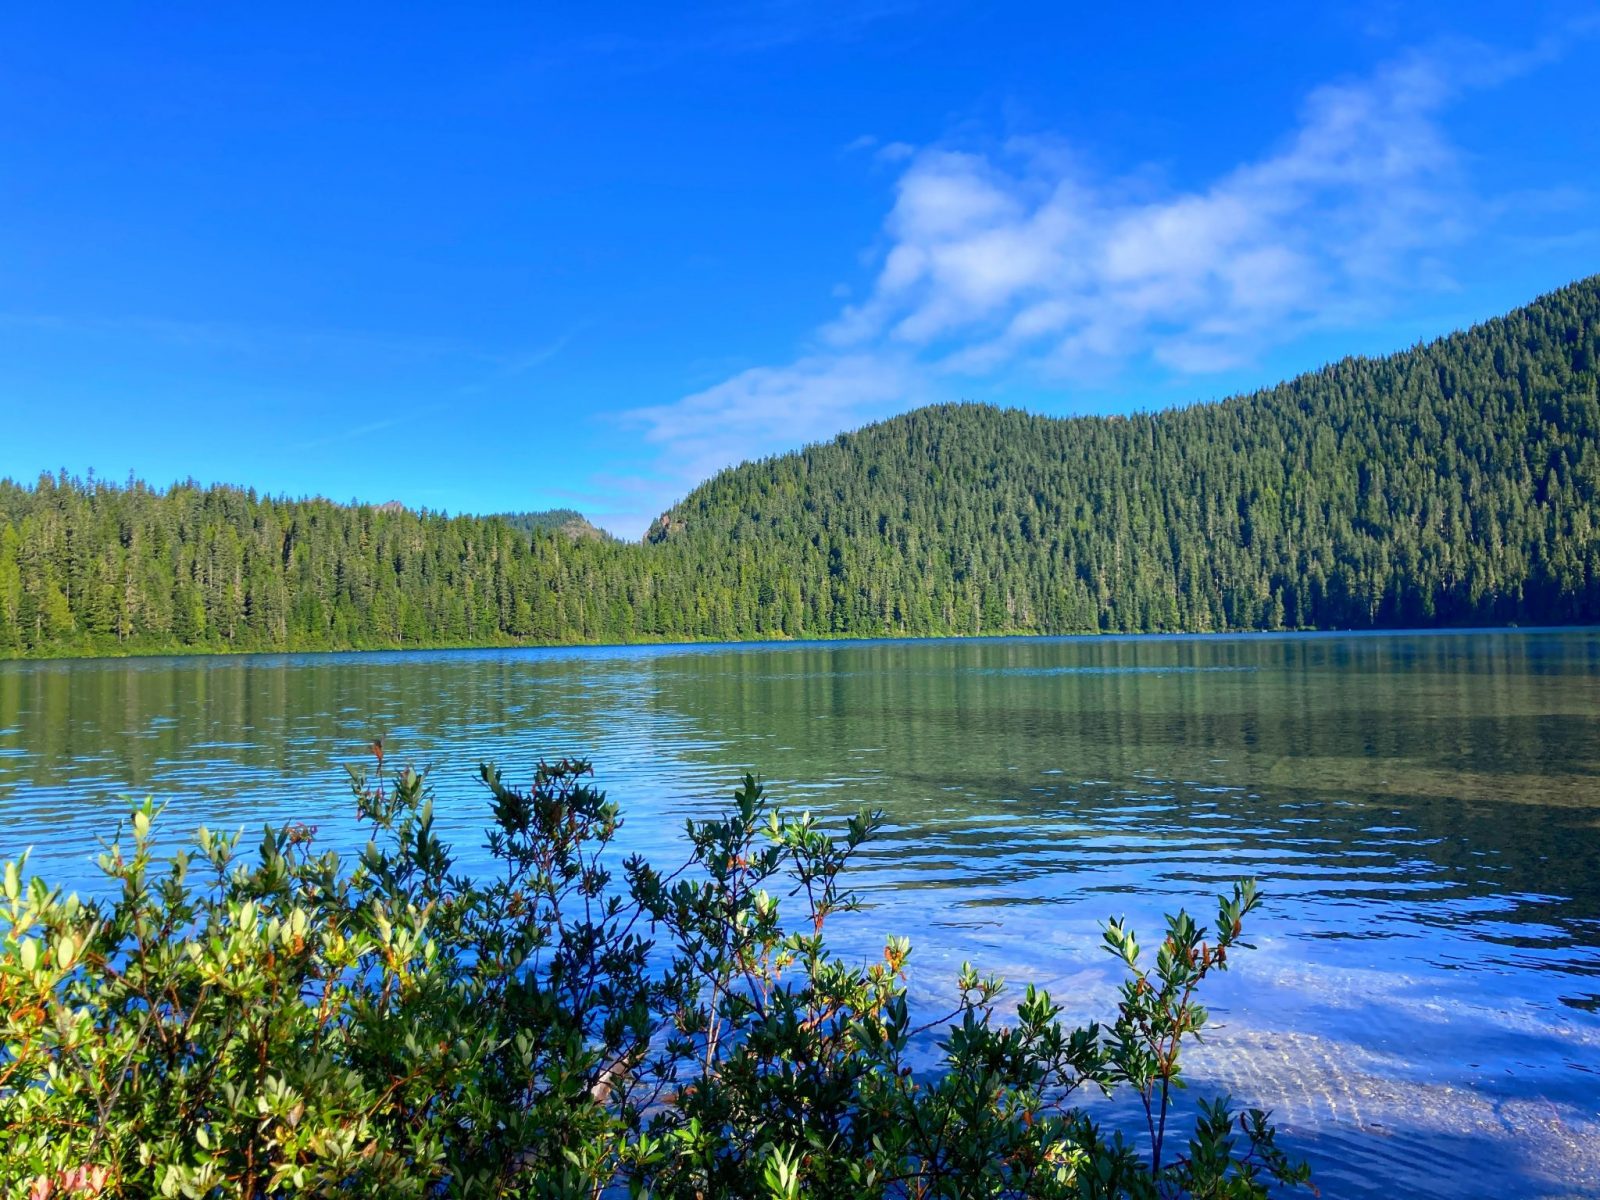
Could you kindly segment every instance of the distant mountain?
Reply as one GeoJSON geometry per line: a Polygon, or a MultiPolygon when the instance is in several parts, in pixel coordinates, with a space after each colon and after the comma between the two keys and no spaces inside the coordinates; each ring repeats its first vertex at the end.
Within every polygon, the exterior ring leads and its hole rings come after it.
{"type": "Polygon", "coordinates": [[[1519,623],[1600,623],[1600,278],[1587,279],[1475,328],[1382,359],[1348,359],[1247,397],[1132,417],[1055,419],[973,404],[922,409],[812,447],[721,472],[663,515],[642,544],[617,543],[572,512],[453,518],[392,504],[348,506],[186,483],[163,490],[44,475],[32,486],[0,480],[0,655],[825,636],[1370,627],[1519,623]]]}
{"type": "Polygon", "coordinates": [[[548,510],[498,514],[499,518],[514,528],[526,533],[545,532],[558,532],[574,539],[614,540],[610,534],[594,525],[580,513],[571,509],[552,509],[548,510]]]}

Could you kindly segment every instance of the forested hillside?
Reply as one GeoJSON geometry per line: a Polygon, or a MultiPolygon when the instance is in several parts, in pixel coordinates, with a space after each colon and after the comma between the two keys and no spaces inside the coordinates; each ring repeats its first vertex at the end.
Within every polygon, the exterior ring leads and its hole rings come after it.
{"type": "Polygon", "coordinates": [[[0,482],[0,655],[187,649],[315,648],[688,638],[1600,622],[1600,279],[1590,279],[1467,332],[1383,359],[1350,359],[1263,392],[1214,404],[1126,418],[1053,419],[980,406],[926,408],[803,451],[724,471],[662,517],[643,546],[577,536],[516,518],[453,517],[185,484],[163,490],[44,475],[34,486],[0,482]]]}
{"type": "Polygon", "coordinates": [[[688,546],[705,559],[732,552],[773,566],[773,584],[822,619],[807,629],[1006,630],[1340,627],[1600,620],[1600,413],[1596,369],[1600,337],[1600,276],[1464,333],[1382,359],[1350,359],[1253,395],[1149,415],[1061,420],[977,406],[927,408],[795,453],[721,473],[657,521],[650,540],[688,546]]]}

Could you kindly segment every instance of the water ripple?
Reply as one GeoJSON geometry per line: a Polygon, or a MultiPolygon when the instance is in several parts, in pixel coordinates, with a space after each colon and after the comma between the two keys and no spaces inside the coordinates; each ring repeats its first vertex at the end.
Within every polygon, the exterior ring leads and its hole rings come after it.
{"type": "Polygon", "coordinates": [[[1150,938],[1165,910],[1210,911],[1210,895],[1241,875],[1259,876],[1270,900],[1250,934],[1256,946],[1211,994],[1217,1034],[1192,1063],[1198,1083],[1276,1109],[1291,1147],[1313,1158],[1325,1196],[1600,1195],[1600,636],[1587,631],[1411,636],[999,640],[460,652],[0,664],[0,859],[33,846],[32,867],[81,890],[95,887],[91,858],[131,798],[159,797],[173,844],[199,822],[224,829],[303,819],[347,852],[366,839],[351,819],[344,766],[381,734],[394,761],[434,766],[440,824],[470,868],[484,865],[478,761],[499,761],[516,780],[542,756],[588,754],[625,810],[624,847],[668,859],[681,854],[683,818],[714,812],[747,770],[763,771],[774,794],[831,822],[864,804],[885,812],[883,836],[865,850],[857,877],[868,903],[838,930],[846,954],[873,956],[887,933],[913,933],[914,1000],[946,1000],[962,960],[1053,987],[1076,1017],[1102,1017],[1114,1000],[1115,967],[1097,947],[1099,920],[1125,914],[1150,938]]]}

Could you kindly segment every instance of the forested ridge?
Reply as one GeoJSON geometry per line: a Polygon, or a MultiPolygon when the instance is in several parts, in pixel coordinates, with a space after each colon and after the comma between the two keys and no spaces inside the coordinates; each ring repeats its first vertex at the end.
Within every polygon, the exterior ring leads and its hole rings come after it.
{"type": "Polygon", "coordinates": [[[500,518],[513,527],[528,533],[559,531],[574,539],[584,538],[609,539],[610,535],[592,524],[583,514],[571,509],[553,509],[549,510],[498,514],[500,518]]]}
{"type": "Polygon", "coordinates": [[[1133,417],[1055,419],[971,404],[925,408],[813,447],[722,472],[661,517],[642,545],[572,535],[545,524],[266,496],[234,487],[118,485],[46,475],[30,486],[0,481],[0,656],[193,649],[238,650],[846,635],[1308,628],[1600,621],[1600,276],[1462,333],[1381,359],[1352,358],[1246,397],[1133,417]]]}

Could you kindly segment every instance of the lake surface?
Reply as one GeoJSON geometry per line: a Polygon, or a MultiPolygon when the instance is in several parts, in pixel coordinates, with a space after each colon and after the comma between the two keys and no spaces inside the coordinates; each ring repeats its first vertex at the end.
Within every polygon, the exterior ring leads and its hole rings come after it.
{"type": "Polygon", "coordinates": [[[33,870],[84,890],[96,886],[90,858],[129,796],[164,799],[167,831],[305,820],[338,846],[358,846],[343,768],[376,732],[387,736],[391,760],[434,766],[443,826],[481,860],[479,760],[498,760],[516,780],[542,755],[585,754],[627,814],[626,843],[667,861],[678,858],[683,817],[715,810],[746,768],[761,772],[779,800],[818,812],[882,808],[889,823],[858,874],[870,904],[841,931],[850,953],[870,955],[890,932],[913,936],[913,998],[931,1005],[946,995],[961,960],[1048,987],[1081,1018],[1111,1012],[1115,966],[1097,946],[1100,920],[1125,913],[1152,944],[1161,913],[1184,903],[1203,916],[1228,880],[1255,875],[1269,896],[1246,953],[1210,993],[1215,1029],[1190,1068],[1196,1086],[1273,1108],[1290,1146],[1311,1159],[1324,1196],[1600,1196],[1600,631],[1437,634],[994,640],[0,663],[0,860],[33,846],[33,870]]]}

